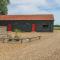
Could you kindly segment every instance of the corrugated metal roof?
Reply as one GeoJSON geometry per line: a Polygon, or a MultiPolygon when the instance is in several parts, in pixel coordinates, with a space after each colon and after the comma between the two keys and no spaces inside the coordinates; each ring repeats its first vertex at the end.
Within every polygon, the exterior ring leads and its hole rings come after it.
{"type": "Polygon", "coordinates": [[[41,15],[0,15],[0,20],[54,20],[54,16],[51,14],[45,14],[41,15]]]}

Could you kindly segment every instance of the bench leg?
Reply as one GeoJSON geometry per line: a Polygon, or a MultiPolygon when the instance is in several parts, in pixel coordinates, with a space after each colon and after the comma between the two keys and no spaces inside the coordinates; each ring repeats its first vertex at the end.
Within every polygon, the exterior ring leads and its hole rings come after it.
{"type": "Polygon", "coordinates": [[[28,38],[29,40],[30,43],[32,38],[28,38]]]}
{"type": "Polygon", "coordinates": [[[40,36],[38,36],[39,38],[40,40],[40,36]]]}
{"type": "Polygon", "coordinates": [[[21,39],[21,45],[23,43],[23,39],[21,39]]]}

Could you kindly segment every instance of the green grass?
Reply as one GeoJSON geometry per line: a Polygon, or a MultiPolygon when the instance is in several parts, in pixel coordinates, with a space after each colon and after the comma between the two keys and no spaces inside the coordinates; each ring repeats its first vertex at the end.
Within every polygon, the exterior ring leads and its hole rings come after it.
{"type": "Polygon", "coordinates": [[[60,27],[54,27],[54,30],[60,30],[60,27]]]}

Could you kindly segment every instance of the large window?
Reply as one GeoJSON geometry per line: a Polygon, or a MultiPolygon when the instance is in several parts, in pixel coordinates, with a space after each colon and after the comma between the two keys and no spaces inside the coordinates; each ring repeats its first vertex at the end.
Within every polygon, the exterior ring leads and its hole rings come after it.
{"type": "Polygon", "coordinates": [[[19,22],[14,22],[13,26],[12,30],[13,28],[13,31],[17,30],[18,31],[24,31],[22,32],[26,31],[27,32],[31,31],[31,24],[27,22],[21,22],[23,23],[19,22]]]}

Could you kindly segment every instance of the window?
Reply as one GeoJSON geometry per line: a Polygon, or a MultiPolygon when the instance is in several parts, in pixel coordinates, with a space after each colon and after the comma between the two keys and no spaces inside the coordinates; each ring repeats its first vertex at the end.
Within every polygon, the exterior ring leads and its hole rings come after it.
{"type": "Polygon", "coordinates": [[[43,28],[48,28],[48,25],[43,25],[43,28]]]}

